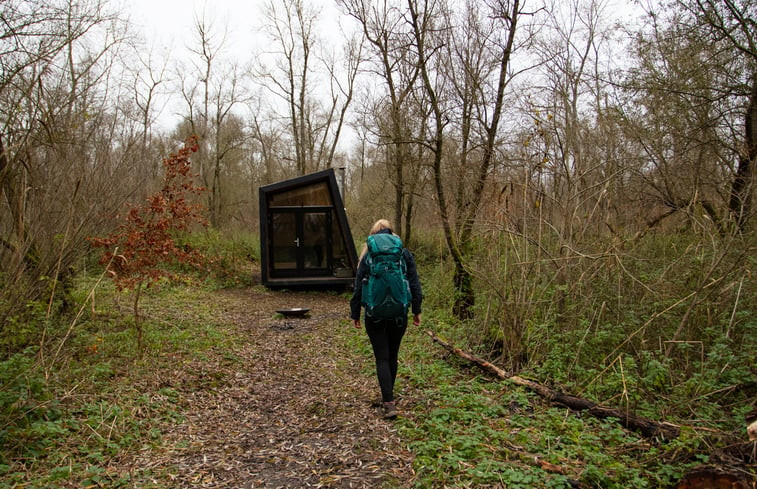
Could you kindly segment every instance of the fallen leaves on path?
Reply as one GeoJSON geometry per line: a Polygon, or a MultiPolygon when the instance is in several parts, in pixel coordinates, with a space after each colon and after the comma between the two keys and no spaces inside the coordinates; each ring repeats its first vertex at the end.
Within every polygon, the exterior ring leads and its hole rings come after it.
{"type": "Polygon", "coordinates": [[[348,320],[348,301],[345,297],[327,293],[272,292],[255,288],[211,293],[215,320],[232,324],[242,332],[244,340],[231,352],[216,352],[205,361],[183,366],[167,382],[183,394],[185,422],[166,428],[163,452],[146,448],[130,462],[137,467],[168,475],[174,488],[247,488],[329,487],[333,488],[408,487],[412,477],[411,454],[403,449],[392,422],[383,420],[371,401],[378,396],[377,382],[372,375],[372,360],[346,348],[339,335],[348,327],[351,334],[365,334],[352,328],[348,320]],[[293,305],[311,308],[310,315],[300,319],[285,319],[275,315],[275,310],[293,305]]]}

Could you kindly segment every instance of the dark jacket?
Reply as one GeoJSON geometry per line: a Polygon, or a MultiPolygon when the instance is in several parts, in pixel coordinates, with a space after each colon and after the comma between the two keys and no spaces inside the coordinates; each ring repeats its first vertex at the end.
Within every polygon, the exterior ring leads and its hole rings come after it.
{"type": "MultiPolygon", "coordinates": [[[[410,251],[403,247],[403,251],[406,263],[406,277],[409,283],[411,295],[411,310],[413,314],[421,314],[422,292],[421,286],[414,257],[410,251]]],[[[355,280],[354,292],[350,302],[351,313],[350,317],[354,320],[360,319],[363,278],[365,277],[368,271],[365,260],[361,258],[359,263],[355,280]]],[[[391,230],[385,229],[378,232],[377,234],[385,233],[390,234],[391,230]]]]}

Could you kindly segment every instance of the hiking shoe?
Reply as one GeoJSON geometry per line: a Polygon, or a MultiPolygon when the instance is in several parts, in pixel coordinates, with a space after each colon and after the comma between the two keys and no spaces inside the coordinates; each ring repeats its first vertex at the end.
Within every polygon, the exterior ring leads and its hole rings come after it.
{"type": "MultiPolygon", "coordinates": [[[[372,398],[371,403],[370,402],[371,407],[379,408],[383,408],[384,402],[382,397],[377,397],[373,399],[372,398]]],[[[396,404],[402,399],[400,395],[396,395],[395,394],[394,399],[395,404],[396,404]]]]}
{"type": "Polygon", "coordinates": [[[384,419],[393,419],[397,417],[398,413],[395,402],[384,402],[383,404],[384,416],[383,414],[384,419]]]}

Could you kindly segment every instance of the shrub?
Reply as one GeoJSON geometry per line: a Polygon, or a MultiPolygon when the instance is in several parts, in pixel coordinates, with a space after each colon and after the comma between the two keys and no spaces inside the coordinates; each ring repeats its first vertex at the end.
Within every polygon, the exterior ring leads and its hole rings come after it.
{"type": "Polygon", "coordinates": [[[93,246],[106,248],[99,263],[104,264],[119,290],[133,288],[135,292],[134,307],[134,320],[140,351],[143,345],[143,334],[139,314],[139,299],[142,288],[166,278],[173,281],[177,278],[168,265],[179,263],[198,267],[204,265],[204,256],[186,244],[179,243],[176,239],[178,234],[188,232],[194,224],[206,225],[206,221],[202,214],[200,205],[190,203],[191,194],[199,194],[205,190],[193,184],[189,156],[198,149],[196,137],[190,137],[179,151],[163,160],[165,171],[163,189],[149,197],[145,205],[132,207],[117,230],[103,238],[89,238],[93,246]]]}

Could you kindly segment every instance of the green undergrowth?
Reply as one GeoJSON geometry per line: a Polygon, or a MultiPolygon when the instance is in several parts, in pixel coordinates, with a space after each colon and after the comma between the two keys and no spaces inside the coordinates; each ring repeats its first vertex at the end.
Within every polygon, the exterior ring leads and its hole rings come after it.
{"type": "MultiPolygon", "coordinates": [[[[684,234],[658,234],[619,247],[600,241],[575,244],[582,253],[564,255],[547,240],[535,247],[530,240],[514,237],[501,243],[473,242],[476,253],[469,258],[477,295],[472,319],[464,321],[452,317],[454,267],[449,260],[421,261],[428,325],[456,346],[553,389],[659,422],[668,422],[681,426],[681,435],[673,441],[637,440],[633,432],[609,445],[603,440],[618,424],[580,418],[587,445],[603,447],[595,454],[581,446],[562,448],[575,456],[568,458],[567,465],[581,468],[570,476],[588,487],[664,487],[677,479],[686,468],[701,463],[722,448],[745,441],[744,415],[757,407],[757,364],[755,307],[757,296],[754,279],[754,236],[743,236],[729,241],[707,240],[684,234]],[[552,260],[557,256],[567,257],[562,261],[552,260]],[[617,464],[627,469],[607,468],[617,464]]],[[[534,405],[534,428],[556,440],[561,430],[550,428],[553,411],[534,405]]],[[[516,482],[484,480],[479,483],[512,487],[516,482]]],[[[464,474],[449,485],[469,484],[471,474],[464,474]]],[[[427,341],[420,341],[417,354],[426,357],[427,341]]],[[[488,441],[472,445],[485,452],[488,441]]],[[[511,429],[491,421],[499,431],[511,429]]],[[[521,448],[530,453],[532,446],[524,442],[521,448]]],[[[433,382],[432,375],[417,384],[433,382]]],[[[455,473],[450,467],[438,475],[455,473]]]]}
{"type": "Polygon", "coordinates": [[[252,265],[259,262],[260,252],[260,240],[258,235],[244,232],[226,233],[220,233],[211,229],[202,234],[194,234],[186,237],[190,245],[199,250],[208,258],[210,274],[213,278],[208,283],[227,288],[248,286],[252,285],[252,265]]]}
{"type": "MultiPolygon", "coordinates": [[[[702,255],[675,254],[670,242],[650,243],[660,260],[589,262],[592,281],[555,283],[538,276],[525,283],[506,257],[495,256],[485,269],[492,277],[478,277],[479,292],[475,319],[461,323],[450,316],[451,268],[440,246],[429,240],[415,247],[425,291],[423,326],[410,326],[402,348],[398,387],[402,415],[394,425],[414,458],[415,488],[569,488],[670,488],[689,468],[707,462],[715,449],[740,438],[744,415],[755,401],[755,352],[748,346],[757,333],[753,312],[755,296],[750,274],[722,273],[717,295],[695,265],[702,255]],[[556,407],[520,386],[488,377],[438,346],[423,332],[430,328],[460,347],[508,368],[516,364],[519,375],[602,404],[682,426],[675,440],[647,439],[610,419],[602,420],[556,407]],[[688,325],[666,355],[665,337],[676,337],[692,285],[706,284],[699,301],[689,303],[688,325]],[[681,273],[665,268],[663,260],[676,261],[681,273]],[[625,274],[633,277],[629,285],[619,282],[625,274]],[[528,296],[511,295],[529,286],[528,296]],[[519,356],[506,355],[520,347],[519,356]]],[[[227,382],[223,367],[239,361],[234,354],[235,332],[217,320],[217,305],[207,294],[210,289],[249,284],[249,268],[257,251],[248,237],[235,238],[231,244],[209,234],[192,244],[219,258],[212,279],[191,278],[175,287],[163,282],[145,292],[141,301],[146,350],[138,352],[129,293],[117,294],[108,280],[95,287],[96,276],[79,279],[71,299],[76,306],[64,321],[48,318],[44,304],[36,304],[32,320],[13,326],[35,340],[0,359],[0,488],[165,487],[162,476],[145,468],[132,473],[125,469],[134,458],[162,447],[164,426],[181,421],[188,390],[217,388],[227,382]]],[[[336,319],[346,355],[366,359],[363,375],[375,382],[370,344],[343,320],[336,319]]],[[[344,310],[347,315],[349,294],[344,294],[344,310]]]]}
{"type": "MultiPolygon", "coordinates": [[[[691,429],[684,428],[677,440],[670,441],[652,440],[625,429],[614,419],[601,420],[551,405],[539,396],[511,383],[487,377],[433,343],[424,332],[410,329],[403,344],[399,389],[411,411],[398,421],[401,436],[415,456],[416,487],[446,487],[567,488],[572,487],[619,488],[670,487],[689,468],[707,461],[701,437],[691,429]]],[[[433,314],[427,314],[427,325],[434,326],[433,314]]]]}
{"type": "MultiPolygon", "coordinates": [[[[213,321],[205,289],[191,286],[164,286],[151,289],[142,300],[146,350],[138,351],[132,327],[133,318],[127,294],[122,294],[120,304],[111,283],[103,283],[97,288],[95,305],[87,302],[79,319],[49,330],[42,348],[34,347],[7,357],[0,365],[0,488],[36,488],[134,487],[132,480],[141,481],[138,487],[150,487],[151,473],[149,469],[128,472],[121,463],[144,452],[161,447],[163,426],[180,422],[186,401],[182,393],[188,389],[211,388],[225,381],[221,373],[195,371],[193,364],[201,359],[214,358],[227,363],[236,361],[233,353],[234,331],[213,321]]],[[[77,290],[84,298],[94,286],[94,279],[82,279],[77,290]]]]}

